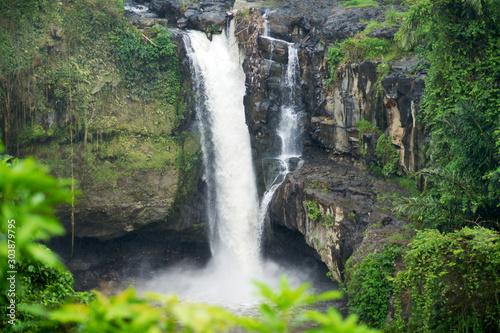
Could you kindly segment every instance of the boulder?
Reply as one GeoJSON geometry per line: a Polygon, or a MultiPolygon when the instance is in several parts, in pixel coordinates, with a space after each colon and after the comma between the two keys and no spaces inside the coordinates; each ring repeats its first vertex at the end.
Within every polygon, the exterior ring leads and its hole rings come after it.
{"type": "Polygon", "coordinates": [[[347,261],[362,242],[366,242],[366,231],[370,226],[379,224],[385,228],[393,228],[402,227],[405,223],[394,216],[381,204],[377,202],[377,195],[399,190],[396,182],[392,183],[377,178],[349,163],[342,161],[310,161],[305,162],[302,168],[289,173],[284,182],[277,190],[270,205],[270,217],[271,223],[284,226],[291,230],[297,230],[303,235],[307,244],[316,250],[321,259],[328,267],[338,282],[343,282],[343,272],[347,261]],[[322,218],[314,220],[310,213],[308,206],[310,202],[314,203],[322,214],[322,218]]]}
{"type": "Polygon", "coordinates": [[[258,44],[259,52],[262,57],[267,59],[285,64],[288,62],[288,45],[290,44],[282,40],[275,39],[271,37],[260,36],[258,39],[258,44]]]}
{"type": "Polygon", "coordinates": [[[188,17],[189,21],[195,29],[203,31],[212,33],[216,32],[220,33],[222,30],[227,20],[228,16],[225,10],[215,10],[211,11],[202,11],[194,15],[188,17]]]}
{"type": "Polygon", "coordinates": [[[380,29],[378,29],[373,31],[368,34],[369,37],[385,39],[389,40],[393,40],[396,33],[399,29],[396,27],[384,27],[380,29]]]}
{"type": "Polygon", "coordinates": [[[180,1],[174,0],[152,0],[149,5],[149,10],[155,13],[162,18],[166,18],[173,22],[177,21],[181,14],[182,5],[180,1]]]}

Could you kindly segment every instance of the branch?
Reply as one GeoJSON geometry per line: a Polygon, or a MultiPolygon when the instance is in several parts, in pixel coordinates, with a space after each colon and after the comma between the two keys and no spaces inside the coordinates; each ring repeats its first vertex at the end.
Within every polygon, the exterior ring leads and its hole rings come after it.
{"type": "Polygon", "coordinates": [[[156,47],[159,47],[153,42],[146,36],[142,33],[141,34],[142,36],[153,45],[156,47]]]}

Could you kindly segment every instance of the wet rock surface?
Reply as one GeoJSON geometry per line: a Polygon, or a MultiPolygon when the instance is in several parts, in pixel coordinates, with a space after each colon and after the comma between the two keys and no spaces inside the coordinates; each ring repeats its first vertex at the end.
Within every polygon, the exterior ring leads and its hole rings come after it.
{"type": "Polygon", "coordinates": [[[386,204],[381,202],[378,197],[401,191],[397,183],[373,176],[366,171],[358,168],[346,160],[333,160],[311,159],[306,161],[303,167],[290,173],[277,191],[272,201],[270,211],[270,219],[272,223],[284,226],[292,230],[296,230],[303,234],[307,244],[316,250],[324,263],[328,266],[334,277],[339,282],[343,281],[343,272],[346,262],[361,244],[369,241],[365,232],[369,227],[376,224],[383,228],[391,228],[399,230],[406,224],[390,213],[386,204]],[[307,206],[311,202],[316,204],[323,217],[314,221],[307,206]]]}
{"type": "Polygon", "coordinates": [[[176,23],[178,28],[183,28],[200,30],[209,33],[220,33],[225,24],[231,16],[230,12],[233,6],[235,0],[215,0],[196,3],[189,1],[182,3],[176,0],[152,0],[149,5],[149,10],[154,13],[159,17],[168,19],[171,23],[176,23]]]}
{"type": "MultiPolygon", "coordinates": [[[[414,57],[394,60],[389,63],[389,74],[386,78],[380,77],[378,66],[383,62],[376,59],[350,63],[339,67],[335,76],[331,77],[326,58],[327,48],[336,42],[340,42],[364,29],[368,20],[384,21],[386,8],[356,8],[346,9],[334,1],[323,1],[319,3],[312,1],[297,2],[291,1],[277,9],[269,10],[259,9],[259,13],[266,21],[265,25],[270,37],[259,37],[255,43],[257,51],[248,52],[244,62],[244,69],[247,76],[247,94],[245,98],[247,121],[251,133],[258,169],[261,158],[273,156],[275,143],[279,141],[275,136],[281,96],[281,83],[287,70],[288,55],[287,49],[292,42],[299,50],[300,76],[299,82],[306,115],[306,141],[314,142],[336,154],[358,155],[359,141],[356,123],[361,120],[367,120],[374,126],[392,136],[393,143],[400,153],[403,170],[415,171],[423,167],[424,159],[422,149],[425,144],[424,128],[416,122],[423,91],[425,73],[414,70],[418,60],[414,57]]],[[[373,37],[393,39],[398,27],[387,27],[372,31],[373,37]]],[[[246,29],[244,22],[239,30],[246,29]]]]}
{"type": "Polygon", "coordinates": [[[49,245],[54,250],[60,255],[68,269],[72,272],[75,280],[75,290],[82,291],[97,288],[103,292],[110,292],[122,290],[130,284],[135,284],[150,278],[160,271],[170,266],[182,263],[198,267],[203,266],[211,256],[204,225],[199,225],[182,232],[162,230],[161,226],[150,225],[150,227],[127,235],[123,237],[102,241],[95,238],[76,237],[73,252],[71,248],[71,236],[66,236],[53,239],[49,245]]]}

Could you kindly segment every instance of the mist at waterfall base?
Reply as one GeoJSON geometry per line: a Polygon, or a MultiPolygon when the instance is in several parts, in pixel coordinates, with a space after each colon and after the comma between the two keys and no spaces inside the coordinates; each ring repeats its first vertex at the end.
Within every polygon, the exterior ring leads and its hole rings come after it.
{"type": "MultiPolygon", "coordinates": [[[[263,259],[261,242],[267,207],[277,187],[284,179],[284,172],[288,172],[287,162],[291,158],[297,158],[301,154],[290,147],[291,134],[283,134],[292,127],[297,127],[295,114],[289,104],[282,108],[282,120],[277,133],[282,139],[282,156],[278,158],[284,165],[276,183],[265,193],[262,202],[259,206],[249,133],[245,120],[243,101],[245,93],[245,76],[240,62],[242,58],[234,34],[234,24],[220,35],[214,35],[211,42],[203,32],[192,31],[183,39],[191,62],[196,93],[196,107],[204,164],[204,180],[207,185],[207,210],[212,258],[205,268],[195,268],[187,264],[171,267],[143,285],[138,290],[177,294],[184,300],[199,301],[231,307],[232,309],[245,308],[257,302],[257,288],[252,281],[260,281],[277,288],[280,276],[286,275],[291,284],[295,285],[316,279],[317,272],[315,259],[308,257],[297,265],[286,265],[263,259]]],[[[288,74],[289,78],[294,79],[294,74],[288,74]]]]}

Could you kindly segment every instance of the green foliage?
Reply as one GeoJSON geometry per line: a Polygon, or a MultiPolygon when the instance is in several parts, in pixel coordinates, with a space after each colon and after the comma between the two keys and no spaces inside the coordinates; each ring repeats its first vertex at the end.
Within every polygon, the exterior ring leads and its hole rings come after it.
{"type": "Polygon", "coordinates": [[[306,205],[307,209],[308,217],[312,220],[316,222],[320,221],[323,217],[323,213],[320,210],[316,202],[312,201],[306,201],[306,205]]]}
{"type": "MultiPolygon", "coordinates": [[[[364,30],[360,32],[356,35],[348,38],[341,43],[336,43],[328,49],[327,54],[325,58],[329,68],[330,76],[327,80],[328,86],[337,80],[337,69],[339,64],[359,61],[363,61],[367,59],[381,59],[382,63],[377,67],[378,77],[377,81],[375,85],[380,88],[377,92],[378,94],[382,90],[380,84],[382,78],[388,74],[390,70],[389,62],[394,59],[401,57],[407,54],[398,44],[388,40],[370,37],[369,33],[377,29],[397,26],[402,23],[406,15],[405,13],[397,11],[391,8],[385,12],[385,20],[382,22],[374,20],[368,21],[360,20],[367,25],[364,30]]],[[[377,2],[363,0],[357,1],[352,1],[352,7],[362,7],[366,5],[374,4],[378,6],[377,2]]],[[[349,0],[346,4],[351,3],[349,0]]]]}
{"type": "Polygon", "coordinates": [[[323,214],[319,208],[317,203],[313,201],[306,201],[306,205],[308,217],[312,220],[316,222],[320,222],[321,220],[321,225],[328,228],[333,226],[335,223],[335,218],[334,214],[323,214]]]}
{"type": "MultiPolygon", "coordinates": [[[[71,197],[67,180],[59,180],[47,174],[45,168],[37,164],[32,159],[16,160],[6,156],[0,164],[0,215],[1,221],[0,228],[0,288],[4,291],[9,290],[7,277],[15,276],[16,288],[14,295],[3,293],[0,297],[0,306],[5,309],[11,298],[15,299],[17,307],[16,314],[16,326],[23,329],[34,328],[37,324],[30,321],[37,318],[23,307],[33,302],[49,308],[59,305],[68,297],[76,297],[83,300],[88,299],[88,295],[84,293],[75,294],[72,288],[73,280],[72,276],[62,265],[57,256],[39,242],[47,241],[53,236],[62,234],[65,230],[54,216],[53,206],[65,202],[70,202],[71,197]],[[17,273],[7,273],[13,271],[17,273]]],[[[12,318],[8,318],[5,310],[0,317],[0,328],[13,327],[6,322],[12,318]]]]}
{"type": "Polygon", "coordinates": [[[14,230],[15,236],[16,258],[24,258],[36,263],[41,263],[46,265],[60,267],[60,263],[55,256],[49,254],[42,245],[38,244],[39,241],[47,241],[51,236],[63,234],[64,230],[54,216],[53,205],[64,202],[70,202],[70,193],[67,187],[69,183],[65,180],[59,180],[51,176],[46,175],[46,169],[38,165],[31,159],[19,160],[15,165],[0,163],[0,195],[2,199],[0,203],[1,223],[0,253],[1,259],[0,285],[5,291],[7,266],[8,230],[14,230]],[[15,228],[8,229],[8,220],[15,220],[15,228]]]}
{"type": "Polygon", "coordinates": [[[437,230],[420,231],[410,245],[410,249],[405,256],[406,269],[398,274],[395,280],[396,294],[396,303],[399,313],[395,326],[396,330],[414,332],[492,332],[500,330],[500,235],[496,232],[482,228],[465,228],[459,231],[443,235],[437,230]],[[401,316],[403,310],[412,312],[409,321],[405,322],[401,316]]]}
{"type": "Polygon", "coordinates": [[[493,218],[498,215],[496,202],[491,202],[489,194],[484,192],[484,187],[481,189],[471,178],[465,177],[454,171],[448,168],[433,168],[429,169],[424,169],[417,173],[417,176],[425,176],[427,183],[426,189],[417,197],[400,198],[398,202],[397,211],[410,216],[420,227],[437,228],[443,231],[449,231],[475,223],[491,228],[499,228],[498,221],[489,219],[487,217],[493,218]]]}
{"type": "Polygon", "coordinates": [[[344,42],[335,44],[327,50],[326,60],[330,71],[330,77],[327,81],[327,85],[333,83],[336,79],[336,72],[340,63],[349,63],[360,60],[371,59],[384,59],[384,66],[388,68],[387,62],[392,59],[400,55],[399,49],[395,45],[395,44],[385,39],[369,37],[366,35],[376,27],[372,25],[356,36],[348,38],[344,42]]]}
{"type": "Polygon", "coordinates": [[[392,5],[399,6],[403,4],[404,2],[405,4],[405,0],[384,0],[384,4],[385,3],[389,5],[392,5]]]}
{"type": "Polygon", "coordinates": [[[215,33],[217,33],[221,31],[221,29],[217,24],[213,24],[211,25],[205,29],[205,33],[210,36],[215,33]]]}
{"type": "Polygon", "coordinates": [[[335,216],[332,214],[325,214],[323,217],[322,225],[325,227],[332,227],[335,223],[335,216]]]}
{"type": "Polygon", "coordinates": [[[500,44],[500,7],[496,1],[447,1],[421,0],[410,7],[407,18],[396,37],[401,46],[410,50],[420,43],[419,53],[431,64],[424,94],[424,121],[431,136],[430,148],[433,170],[425,170],[422,174],[427,177],[427,186],[419,198],[406,199],[404,207],[413,219],[422,221],[424,225],[449,230],[474,222],[498,229],[500,192],[499,171],[500,155],[498,135],[500,131],[500,56],[498,52],[500,44]]]}
{"type": "Polygon", "coordinates": [[[167,28],[160,26],[155,26],[149,31],[152,37],[147,39],[141,34],[131,29],[127,31],[121,32],[113,37],[116,52],[115,56],[119,64],[120,72],[125,81],[131,95],[149,99],[160,88],[166,89],[164,92],[166,101],[171,104],[176,100],[177,93],[180,88],[180,80],[177,67],[177,55],[175,51],[175,44],[170,41],[171,35],[167,28]]]}
{"type": "Polygon", "coordinates": [[[358,134],[359,146],[360,151],[362,155],[365,155],[366,153],[364,141],[364,135],[369,134],[376,136],[380,135],[382,133],[378,127],[372,125],[368,120],[362,119],[355,124],[355,127],[359,130],[358,134]]]}
{"type": "Polygon", "coordinates": [[[362,119],[355,124],[355,126],[359,131],[359,137],[361,141],[364,134],[374,134],[379,135],[381,134],[381,130],[376,126],[372,125],[368,120],[362,119]]]}
{"type": "Polygon", "coordinates": [[[342,43],[343,49],[345,53],[345,57],[348,61],[352,61],[368,59],[378,59],[382,58],[387,54],[389,54],[392,50],[392,43],[386,39],[382,39],[364,36],[356,36],[347,39],[342,43]]]}
{"type": "Polygon", "coordinates": [[[381,130],[374,126],[368,121],[363,119],[363,120],[357,122],[355,126],[359,130],[358,134],[360,145],[360,150],[363,155],[366,154],[363,137],[367,134],[372,134],[375,139],[378,135],[377,143],[375,149],[375,154],[378,160],[371,164],[370,168],[373,172],[388,176],[398,173],[399,159],[399,154],[393,144],[390,136],[383,134],[381,130]]]}
{"type": "Polygon", "coordinates": [[[392,8],[391,8],[386,11],[385,16],[385,23],[388,25],[400,25],[402,22],[406,17],[406,12],[401,12],[396,10],[392,8]]]}
{"type": "Polygon", "coordinates": [[[368,255],[360,262],[352,266],[348,260],[345,272],[346,288],[349,301],[350,312],[357,314],[361,321],[373,327],[383,327],[387,316],[389,298],[392,294],[393,288],[393,284],[392,280],[395,270],[395,261],[401,254],[403,250],[395,246],[385,246],[380,253],[375,252],[368,255]]]}
{"type": "Polygon", "coordinates": [[[377,141],[376,150],[375,149],[376,155],[382,165],[382,175],[387,176],[392,175],[398,172],[399,160],[399,154],[395,147],[393,146],[391,137],[385,135],[381,135],[377,141]]]}
{"type": "Polygon", "coordinates": [[[347,9],[354,8],[373,7],[378,7],[378,3],[372,0],[350,0],[341,5],[347,9]]]}
{"type": "Polygon", "coordinates": [[[153,294],[147,294],[145,298],[139,297],[132,287],[118,295],[109,298],[97,293],[97,299],[88,305],[82,304],[67,304],[60,309],[49,313],[47,318],[65,325],[74,325],[76,332],[221,332],[239,328],[247,331],[267,333],[276,332],[288,332],[293,329],[296,323],[305,321],[315,323],[317,327],[307,332],[323,332],[362,333],[377,332],[364,326],[356,324],[357,319],[354,315],[344,320],[337,310],[330,308],[326,314],[322,314],[316,311],[305,310],[301,308],[323,301],[340,298],[340,292],[332,291],[317,295],[307,293],[308,285],[302,285],[296,288],[291,288],[286,279],[282,277],[279,291],[274,291],[264,284],[256,283],[264,300],[259,306],[259,317],[238,316],[218,307],[194,303],[182,303],[174,296],[164,296],[153,294]]]}
{"type": "Polygon", "coordinates": [[[405,195],[412,196],[416,196],[420,194],[419,190],[417,189],[417,185],[413,175],[412,177],[398,177],[397,180],[400,187],[404,190],[405,194],[405,195]]]}
{"type": "Polygon", "coordinates": [[[345,53],[342,48],[342,43],[335,43],[334,45],[330,47],[327,51],[326,59],[330,73],[330,77],[327,80],[327,85],[330,85],[335,79],[337,75],[336,74],[338,64],[344,61],[344,53],[345,53]]]}

